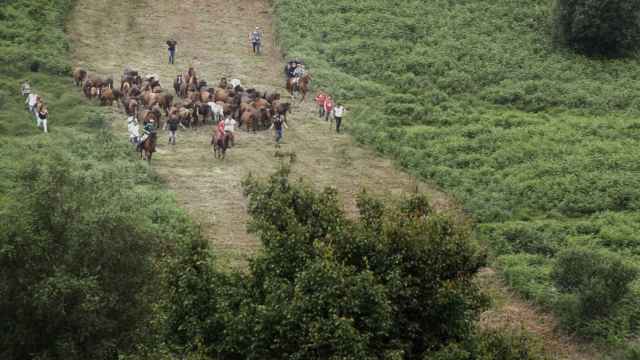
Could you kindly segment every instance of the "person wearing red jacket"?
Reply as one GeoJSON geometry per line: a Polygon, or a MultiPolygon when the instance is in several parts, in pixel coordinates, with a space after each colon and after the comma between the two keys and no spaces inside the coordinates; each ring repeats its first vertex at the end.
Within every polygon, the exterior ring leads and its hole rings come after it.
{"type": "Polygon", "coordinates": [[[318,105],[319,113],[319,117],[321,118],[325,115],[324,110],[324,104],[327,97],[327,96],[324,92],[320,91],[315,98],[316,104],[318,105]]]}
{"type": "Polygon", "coordinates": [[[329,121],[329,117],[332,112],[334,105],[331,96],[327,96],[324,103],[324,108],[323,106],[325,117],[325,121],[329,121]]]}

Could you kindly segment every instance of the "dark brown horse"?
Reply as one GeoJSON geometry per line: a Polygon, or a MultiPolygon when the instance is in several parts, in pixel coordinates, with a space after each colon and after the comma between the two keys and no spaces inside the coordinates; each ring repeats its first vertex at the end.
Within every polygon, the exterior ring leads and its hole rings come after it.
{"type": "Polygon", "coordinates": [[[150,134],[148,138],[143,142],[140,152],[141,159],[145,159],[150,163],[152,155],[155,151],[156,147],[156,134],[155,132],[150,134]]]}
{"type": "Polygon", "coordinates": [[[220,159],[224,159],[227,149],[229,148],[230,136],[228,133],[224,133],[222,136],[218,136],[218,131],[214,131],[214,133],[212,136],[211,144],[213,148],[215,156],[220,159]]]}
{"type": "Polygon", "coordinates": [[[292,99],[294,98],[294,91],[302,94],[301,102],[305,100],[307,92],[309,91],[309,84],[312,79],[311,74],[307,73],[298,79],[297,83],[295,82],[295,78],[291,78],[287,80],[286,87],[287,91],[289,92],[292,99]]]}

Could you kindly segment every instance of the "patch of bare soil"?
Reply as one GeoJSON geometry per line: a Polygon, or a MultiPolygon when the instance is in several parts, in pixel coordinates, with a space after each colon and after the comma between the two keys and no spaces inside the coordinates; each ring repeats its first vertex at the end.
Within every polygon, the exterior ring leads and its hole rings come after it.
{"type": "Polygon", "coordinates": [[[493,269],[485,268],[480,271],[477,280],[479,284],[491,297],[493,302],[492,307],[481,315],[480,327],[490,329],[512,329],[515,333],[522,329],[542,340],[545,350],[551,359],[564,360],[594,360],[603,358],[601,352],[591,344],[583,343],[561,332],[556,319],[550,314],[539,310],[533,305],[523,300],[506,286],[493,269]]]}

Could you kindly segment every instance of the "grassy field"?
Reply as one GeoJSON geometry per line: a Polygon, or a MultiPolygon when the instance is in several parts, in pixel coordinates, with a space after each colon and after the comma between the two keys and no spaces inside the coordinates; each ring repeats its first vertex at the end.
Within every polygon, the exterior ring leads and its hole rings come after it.
{"type": "Polygon", "coordinates": [[[349,4],[338,1],[275,1],[280,41],[290,57],[302,57],[316,77],[316,88],[330,91],[351,110],[346,122],[356,138],[395,158],[403,167],[422,178],[432,180],[459,199],[479,223],[477,235],[489,245],[496,265],[510,285],[538,303],[556,311],[565,327],[583,336],[618,343],[638,334],[640,281],[618,283],[625,290],[605,304],[592,305],[587,288],[614,286],[604,274],[620,265],[635,270],[640,263],[640,162],[639,82],[640,62],[635,58],[614,61],[584,58],[554,46],[551,34],[551,1],[403,1],[368,0],[349,4]],[[604,266],[570,287],[559,286],[564,263],[577,264],[570,252],[575,248],[604,266]],[[585,311],[581,314],[571,313],[569,303],[585,311]],[[606,309],[587,314],[593,305],[606,309]]]}

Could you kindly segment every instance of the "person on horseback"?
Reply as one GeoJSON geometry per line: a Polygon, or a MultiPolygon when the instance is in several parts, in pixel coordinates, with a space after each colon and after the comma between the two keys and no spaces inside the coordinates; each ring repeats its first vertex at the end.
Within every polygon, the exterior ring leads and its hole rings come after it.
{"type": "Polygon", "coordinates": [[[216,129],[218,138],[224,137],[225,133],[225,123],[223,119],[221,119],[218,123],[216,129]]]}
{"type": "Polygon", "coordinates": [[[134,116],[129,116],[127,120],[127,125],[129,136],[130,142],[133,144],[138,144],[138,141],[140,136],[139,131],[139,127],[138,123],[135,119],[134,116]]]}
{"type": "Polygon", "coordinates": [[[259,55],[260,53],[261,39],[263,34],[259,27],[256,27],[254,31],[249,34],[249,38],[250,42],[252,45],[254,54],[255,54],[259,55]]]}
{"type": "Polygon", "coordinates": [[[234,131],[236,123],[237,123],[235,119],[233,119],[231,115],[228,115],[224,121],[224,132],[229,135],[231,147],[232,145],[233,147],[235,140],[234,131]]]}
{"type": "Polygon", "coordinates": [[[304,64],[298,63],[293,72],[293,77],[294,77],[293,81],[293,85],[297,88],[298,84],[299,84],[300,78],[304,76],[306,72],[304,66],[304,64]]]}
{"type": "Polygon", "coordinates": [[[137,147],[138,151],[142,151],[143,145],[146,140],[147,139],[153,134],[155,134],[156,130],[154,122],[154,119],[150,119],[149,122],[144,125],[143,129],[143,133],[142,137],[141,137],[137,147]]]}

